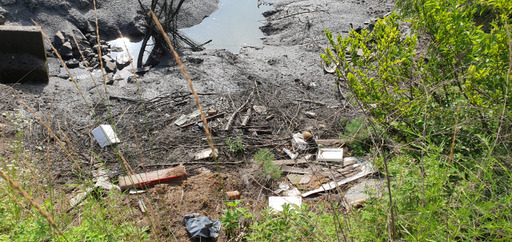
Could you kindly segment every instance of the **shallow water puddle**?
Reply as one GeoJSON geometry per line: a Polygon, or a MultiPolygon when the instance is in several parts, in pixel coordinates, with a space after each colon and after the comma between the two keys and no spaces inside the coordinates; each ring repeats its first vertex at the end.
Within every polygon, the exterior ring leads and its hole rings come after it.
{"type": "MultiPolygon", "coordinates": [[[[108,42],[112,48],[119,47],[117,48],[122,48],[123,51],[119,52],[115,52],[113,51],[109,53],[110,57],[111,57],[115,60],[118,56],[129,54],[133,60],[134,66],[137,66],[138,55],[142,44],[143,40],[132,42],[129,38],[123,37],[125,38],[119,38],[108,42]]],[[[152,37],[148,41],[146,49],[143,55],[143,63],[145,63],[149,57],[149,55],[152,50],[154,46],[154,41],[152,37]]]]}
{"type": "Polygon", "coordinates": [[[260,38],[264,36],[259,27],[263,25],[261,21],[264,20],[262,13],[272,8],[270,6],[262,5],[258,8],[258,0],[220,0],[219,5],[219,9],[211,15],[203,20],[201,24],[185,29],[180,30],[197,43],[203,43],[212,39],[212,42],[204,46],[208,49],[226,49],[234,53],[238,53],[242,45],[261,45],[262,42],[260,38]]]}

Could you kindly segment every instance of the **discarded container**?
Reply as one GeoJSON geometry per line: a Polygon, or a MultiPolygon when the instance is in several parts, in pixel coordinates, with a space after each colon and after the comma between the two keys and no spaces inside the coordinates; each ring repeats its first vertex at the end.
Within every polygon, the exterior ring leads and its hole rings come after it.
{"type": "Polygon", "coordinates": [[[109,145],[117,143],[121,142],[120,141],[114,131],[110,125],[101,125],[92,131],[92,133],[99,144],[102,148],[109,145]]]}
{"type": "Polygon", "coordinates": [[[217,219],[213,220],[205,216],[201,217],[195,217],[195,215],[185,215],[185,223],[187,231],[191,236],[191,238],[217,238],[220,234],[221,225],[221,221],[217,219]]]}
{"type": "Polygon", "coordinates": [[[226,199],[232,201],[230,200],[235,200],[240,199],[241,194],[240,193],[239,191],[228,191],[230,192],[226,192],[226,199]]]}
{"type": "Polygon", "coordinates": [[[326,161],[339,162],[343,162],[343,148],[335,149],[337,148],[322,148],[324,149],[319,149],[317,156],[317,160],[320,161],[326,161]]]}
{"type": "Polygon", "coordinates": [[[184,166],[177,166],[177,167],[161,170],[132,175],[130,176],[124,176],[119,178],[119,186],[121,190],[125,190],[131,188],[144,188],[160,183],[170,182],[169,181],[182,179],[188,177],[184,166]]]}
{"type": "Polygon", "coordinates": [[[302,202],[302,198],[300,197],[284,197],[273,196],[269,197],[269,207],[274,210],[274,211],[279,212],[283,211],[283,205],[285,204],[289,204],[294,205],[301,206],[302,202]]]}

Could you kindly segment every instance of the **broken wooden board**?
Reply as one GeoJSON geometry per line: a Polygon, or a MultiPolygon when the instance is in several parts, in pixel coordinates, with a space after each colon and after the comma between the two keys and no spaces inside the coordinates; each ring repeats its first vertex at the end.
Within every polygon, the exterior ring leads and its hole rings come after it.
{"type": "Polygon", "coordinates": [[[163,183],[175,180],[179,180],[188,177],[184,166],[178,166],[176,167],[162,170],[154,171],[138,174],[127,176],[120,177],[119,182],[119,186],[121,190],[125,190],[131,188],[145,188],[156,184],[163,183]]]}
{"type": "Polygon", "coordinates": [[[368,161],[367,161],[359,165],[361,171],[351,176],[336,182],[331,182],[323,184],[319,188],[302,194],[302,197],[307,197],[314,194],[327,191],[334,189],[339,186],[343,185],[361,178],[366,176],[375,172],[373,165],[368,161]]]}

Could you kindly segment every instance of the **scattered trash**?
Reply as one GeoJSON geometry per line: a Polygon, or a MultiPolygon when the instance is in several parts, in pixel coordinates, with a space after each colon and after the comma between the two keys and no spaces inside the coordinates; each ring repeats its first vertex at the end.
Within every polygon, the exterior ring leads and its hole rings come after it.
{"type": "Polygon", "coordinates": [[[318,115],[316,113],[309,111],[304,113],[306,114],[305,115],[309,118],[314,118],[318,115]]]}
{"type": "Polygon", "coordinates": [[[207,112],[208,116],[216,115],[218,112],[218,110],[210,110],[207,112]]]}
{"type": "Polygon", "coordinates": [[[337,65],[335,61],[331,61],[331,62],[328,66],[327,62],[323,61],[322,62],[324,71],[331,74],[335,73],[336,69],[337,69],[337,65]]]}
{"type": "Polygon", "coordinates": [[[293,135],[292,143],[294,148],[301,150],[306,150],[307,146],[307,142],[304,139],[303,135],[301,133],[297,133],[293,135]]]}
{"type": "Polygon", "coordinates": [[[284,182],[283,182],[279,184],[279,189],[278,189],[273,193],[277,194],[281,194],[285,196],[295,197],[299,197],[301,196],[301,192],[295,187],[291,186],[288,184],[284,182]]]}
{"type": "Polygon", "coordinates": [[[362,170],[357,173],[339,181],[335,182],[334,181],[324,184],[321,185],[320,188],[301,194],[304,198],[317,193],[331,190],[337,187],[348,183],[354,181],[358,179],[366,176],[375,172],[375,170],[372,164],[368,161],[367,161],[362,164],[360,164],[361,169],[362,170]]]}
{"type": "MultiPolygon", "coordinates": [[[[195,160],[201,160],[214,157],[213,156],[213,153],[211,149],[212,148],[210,148],[202,150],[195,154],[194,159],[195,160]]],[[[218,151],[216,148],[214,151],[216,156],[218,155],[218,151]]]]}
{"type": "Polygon", "coordinates": [[[201,112],[198,109],[193,112],[193,113],[186,115],[181,115],[174,123],[175,125],[180,126],[181,126],[189,121],[194,118],[200,116],[201,112]]]}
{"type": "Polygon", "coordinates": [[[289,150],[287,148],[283,148],[283,151],[293,160],[294,160],[298,157],[298,153],[293,153],[289,150]]]}
{"type": "Polygon", "coordinates": [[[132,195],[144,193],[146,192],[146,190],[136,189],[130,189],[129,192],[129,194],[133,194],[132,195]]]}
{"type": "Polygon", "coordinates": [[[147,209],[144,203],[141,199],[138,199],[138,201],[139,207],[142,213],[144,213],[148,210],[147,209]]]}
{"type": "Polygon", "coordinates": [[[300,197],[291,196],[287,197],[271,196],[269,198],[269,207],[274,210],[274,211],[279,212],[283,211],[283,205],[286,204],[296,205],[300,207],[302,203],[302,198],[300,197]]]}
{"type": "Polygon", "coordinates": [[[342,162],[343,160],[343,148],[336,149],[334,148],[323,148],[318,150],[317,159],[319,161],[342,162]]]}
{"type": "Polygon", "coordinates": [[[293,174],[288,174],[287,177],[290,182],[294,185],[298,185],[304,176],[305,175],[293,174]]]}
{"type": "Polygon", "coordinates": [[[75,207],[79,205],[88,195],[89,193],[93,191],[93,188],[89,187],[90,188],[86,188],[85,191],[81,191],[70,199],[70,208],[67,210],[70,211],[75,207]]]}
{"type": "Polygon", "coordinates": [[[267,108],[264,106],[262,106],[254,105],[253,108],[254,109],[256,113],[261,114],[266,114],[267,112],[267,108]]]}
{"type": "Polygon", "coordinates": [[[99,144],[102,148],[109,145],[119,143],[120,141],[114,131],[110,125],[101,125],[92,131],[92,133],[99,144]]]}
{"type": "Polygon", "coordinates": [[[310,140],[313,136],[310,132],[306,131],[302,132],[302,137],[306,140],[310,140]]]}
{"type": "Polygon", "coordinates": [[[187,231],[190,234],[191,238],[217,238],[220,234],[221,225],[221,221],[217,219],[213,220],[205,216],[200,217],[196,217],[196,214],[190,214],[184,216],[185,223],[187,231]]]}
{"type": "Polygon", "coordinates": [[[232,201],[230,200],[235,200],[240,199],[241,194],[240,193],[239,191],[228,191],[230,192],[226,192],[226,199],[232,201]]]}
{"type": "Polygon", "coordinates": [[[367,179],[353,185],[346,191],[344,195],[346,200],[350,205],[354,206],[358,206],[368,199],[372,197],[369,195],[374,195],[378,197],[382,197],[382,192],[385,185],[385,179],[367,179]],[[376,192],[372,194],[370,192],[376,192]]]}
{"type": "Polygon", "coordinates": [[[187,174],[184,166],[177,166],[177,167],[161,170],[154,171],[128,176],[124,176],[119,178],[119,186],[123,191],[130,188],[134,187],[138,189],[143,188],[154,185],[159,183],[163,183],[175,180],[183,179],[187,177],[187,174]]]}

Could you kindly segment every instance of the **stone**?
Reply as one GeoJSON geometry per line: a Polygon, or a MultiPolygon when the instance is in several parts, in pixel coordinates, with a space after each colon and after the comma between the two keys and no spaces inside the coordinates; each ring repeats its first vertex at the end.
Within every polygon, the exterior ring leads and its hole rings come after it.
{"type": "Polygon", "coordinates": [[[64,34],[59,30],[56,34],[54,38],[53,44],[56,49],[60,49],[66,42],[64,34]]]}
{"type": "Polygon", "coordinates": [[[130,65],[130,58],[128,54],[124,53],[119,55],[116,58],[116,66],[118,70],[121,70],[127,66],[130,65]]]}
{"type": "Polygon", "coordinates": [[[106,77],[107,79],[107,80],[106,84],[109,85],[113,85],[115,81],[114,78],[114,74],[112,73],[108,73],[106,77]]]}
{"type": "Polygon", "coordinates": [[[67,67],[70,68],[75,68],[79,67],[79,63],[81,63],[77,60],[75,59],[71,59],[65,62],[67,67]]]}
{"type": "Polygon", "coordinates": [[[58,51],[59,51],[59,53],[62,57],[62,58],[66,60],[72,58],[73,56],[73,51],[71,43],[68,41],[64,43],[58,51]]]}
{"type": "Polygon", "coordinates": [[[17,0],[0,0],[0,3],[5,6],[13,5],[17,3],[17,0]]]}
{"type": "Polygon", "coordinates": [[[111,73],[116,71],[116,64],[111,58],[105,59],[104,57],[104,62],[103,64],[106,72],[111,73]]]}

